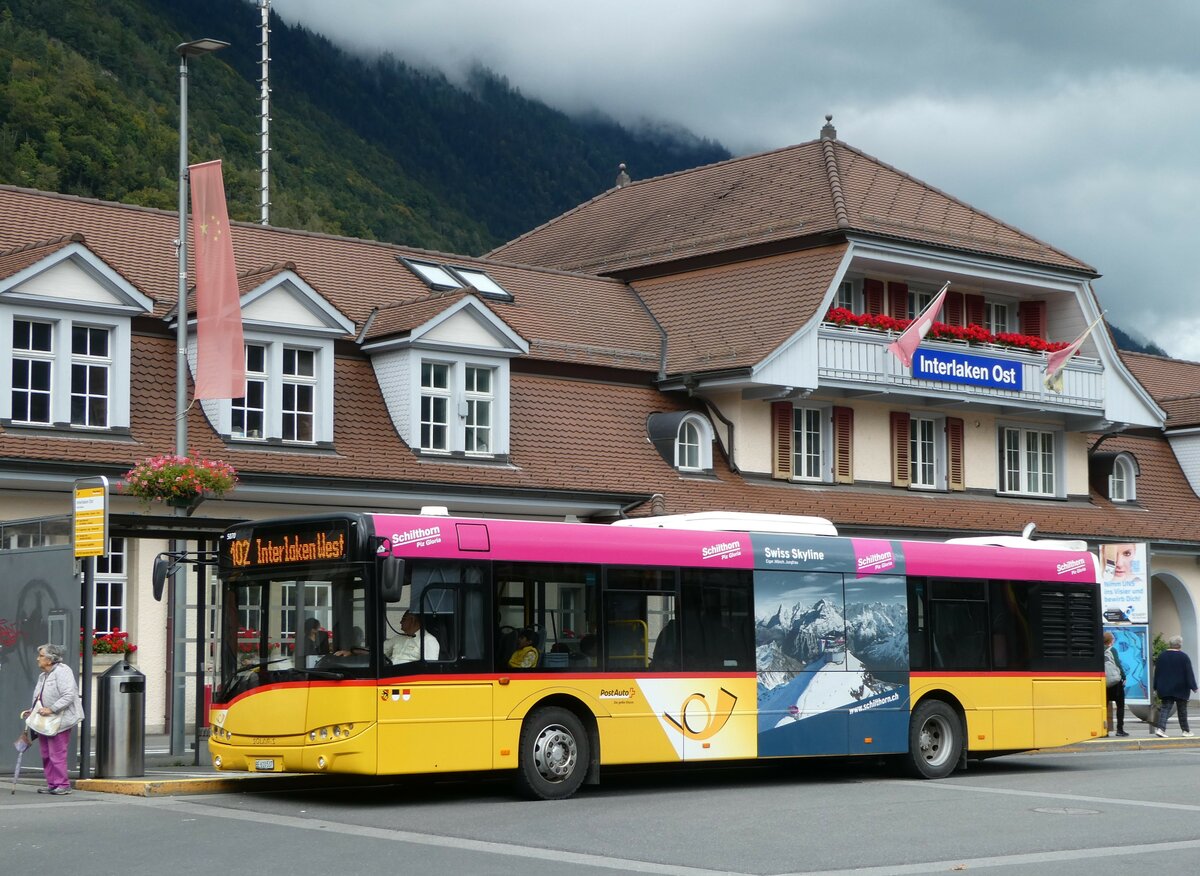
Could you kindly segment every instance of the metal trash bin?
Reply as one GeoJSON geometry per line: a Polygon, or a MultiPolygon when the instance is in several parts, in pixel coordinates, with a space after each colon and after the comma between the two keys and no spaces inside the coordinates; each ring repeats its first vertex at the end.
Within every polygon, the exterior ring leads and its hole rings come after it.
{"type": "Polygon", "coordinates": [[[96,776],[106,778],[143,776],[145,755],[145,675],[123,660],[115,664],[100,676],[97,704],[96,757],[96,776]]]}

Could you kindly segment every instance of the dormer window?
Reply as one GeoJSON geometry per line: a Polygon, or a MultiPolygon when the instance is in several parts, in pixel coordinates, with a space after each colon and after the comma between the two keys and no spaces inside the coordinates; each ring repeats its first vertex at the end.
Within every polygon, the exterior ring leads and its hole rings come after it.
{"type": "Polygon", "coordinates": [[[484,297],[500,300],[513,301],[513,296],[491,277],[481,269],[447,264],[443,264],[400,257],[400,261],[430,287],[433,291],[448,291],[470,287],[484,297]]]}
{"type": "Polygon", "coordinates": [[[675,467],[681,471],[705,471],[712,469],[712,447],[713,437],[711,425],[704,417],[692,414],[685,417],[679,425],[675,445],[675,467]]]}
{"type": "Polygon", "coordinates": [[[1113,468],[1108,480],[1108,496],[1112,502],[1132,502],[1136,500],[1136,469],[1132,457],[1127,454],[1120,454],[1113,460],[1113,468]]]}

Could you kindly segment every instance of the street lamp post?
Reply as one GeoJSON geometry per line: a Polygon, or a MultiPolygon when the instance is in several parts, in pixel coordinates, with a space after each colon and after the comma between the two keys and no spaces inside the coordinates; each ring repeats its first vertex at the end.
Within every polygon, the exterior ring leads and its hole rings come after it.
{"type": "MultiPolygon", "coordinates": [[[[188,79],[188,60],[225,48],[230,44],[220,40],[206,38],[182,43],[175,47],[180,58],[179,179],[178,197],[179,233],[177,243],[178,265],[177,324],[176,335],[175,454],[182,457],[188,454],[187,415],[187,287],[188,124],[187,111],[188,79]]],[[[184,753],[184,729],[186,700],[186,647],[185,624],[187,600],[185,566],[180,562],[173,579],[170,596],[168,645],[170,653],[171,683],[167,686],[170,715],[170,751],[174,756],[184,753]]],[[[173,539],[169,547],[172,552],[180,552],[186,549],[186,540],[173,539]]],[[[176,516],[186,516],[187,508],[175,508],[176,516]]]]}

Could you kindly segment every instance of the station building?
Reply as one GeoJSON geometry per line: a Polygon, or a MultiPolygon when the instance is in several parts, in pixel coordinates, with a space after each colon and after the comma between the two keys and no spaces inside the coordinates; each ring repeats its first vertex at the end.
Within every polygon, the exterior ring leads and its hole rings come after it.
{"type": "MultiPolygon", "coordinates": [[[[128,630],[147,678],[147,723],[154,730],[173,712],[169,664],[166,607],[150,598],[150,565],[173,537],[201,550],[234,521],[348,508],[415,512],[433,504],[458,515],[608,522],[624,517],[720,510],[823,516],[849,536],[939,538],[1020,533],[1032,522],[1037,537],[1148,544],[1153,631],[1197,645],[1200,564],[1200,364],[1118,352],[1103,325],[1091,332],[1053,390],[1043,383],[1048,344],[1073,341],[1100,317],[1093,267],[841,141],[829,122],[812,142],[652,179],[628,180],[480,258],[246,223],[232,223],[246,345],[247,395],[242,399],[191,403],[186,412],[190,450],[234,465],[241,482],[226,498],[201,502],[184,515],[113,492],[111,553],[97,565],[94,626],[128,630]],[[909,368],[886,348],[948,282],[940,323],[909,368]]],[[[74,480],[103,474],[117,486],[134,463],[175,449],[177,213],[0,186],[0,344],[12,365],[0,371],[0,511],[5,548],[22,549],[69,536],[46,522],[70,513],[74,480]]],[[[213,589],[205,571],[189,569],[189,605],[213,589]]],[[[189,312],[188,368],[195,366],[194,312],[189,312]]]]}

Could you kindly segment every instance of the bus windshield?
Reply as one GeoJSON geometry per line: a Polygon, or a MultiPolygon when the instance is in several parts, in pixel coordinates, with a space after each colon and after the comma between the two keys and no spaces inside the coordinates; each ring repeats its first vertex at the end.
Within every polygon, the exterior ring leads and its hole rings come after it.
{"type": "Polygon", "coordinates": [[[241,574],[224,583],[218,675],[219,683],[213,700],[224,703],[251,689],[266,684],[321,678],[373,677],[374,629],[366,596],[366,564],[340,564],[241,574]]]}

